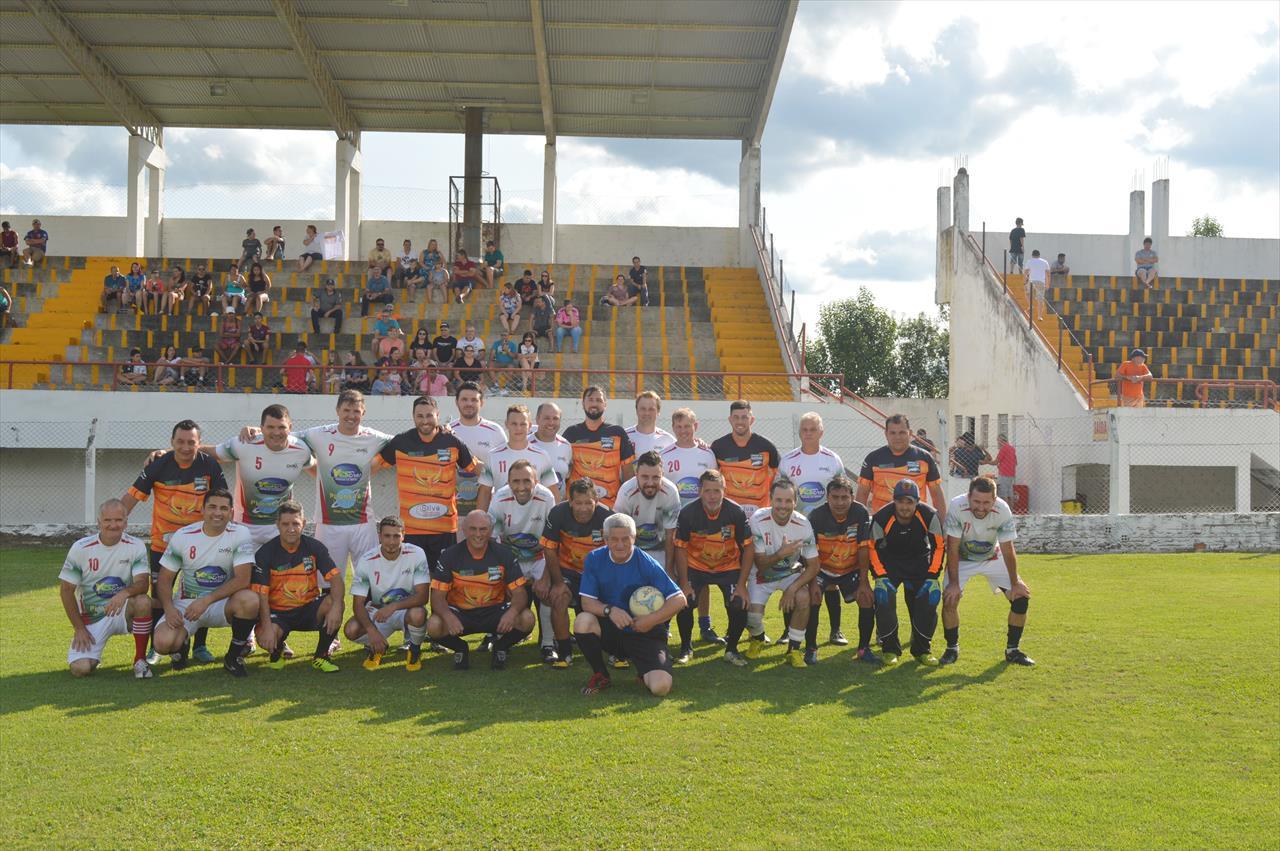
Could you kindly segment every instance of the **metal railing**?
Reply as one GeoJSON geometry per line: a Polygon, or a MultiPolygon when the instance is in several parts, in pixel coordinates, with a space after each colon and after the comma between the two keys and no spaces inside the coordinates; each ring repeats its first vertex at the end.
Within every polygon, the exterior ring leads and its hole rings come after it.
{"type": "MultiPolygon", "coordinates": [[[[1274,410],[1280,407],[1280,385],[1269,380],[1169,378],[1153,378],[1150,382],[1150,391],[1144,390],[1144,407],[1243,408],[1258,408],[1274,410]],[[1174,396],[1161,395],[1161,391],[1171,385],[1178,391],[1191,387],[1192,398],[1187,398],[1183,392],[1177,392],[1174,396]],[[1224,393],[1225,397],[1213,398],[1218,393],[1224,393]]],[[[1094,380],[1098,384],[1115,384],[1114,393],[1118,401],[1121,397],[1117,376],[1094,380]]]]}
{"type": "MultiPolygon", "coordinates": [[[[781,258],[776,256],[771,233],[766,244],[766,234],[762,227],[751,226],[750,230],[756,249],[759,266],[763,273],[767,304],[774,327],[781,339],[783,351],[791,370],[798,373],[804,371],[805,354],[794,329],[795,294],[792,290],[789,310],[785,304],[784,297],[785,285],[781,258]]],[[[802,323],[800,339],[804,339],[806,328],[802,323]]]]}

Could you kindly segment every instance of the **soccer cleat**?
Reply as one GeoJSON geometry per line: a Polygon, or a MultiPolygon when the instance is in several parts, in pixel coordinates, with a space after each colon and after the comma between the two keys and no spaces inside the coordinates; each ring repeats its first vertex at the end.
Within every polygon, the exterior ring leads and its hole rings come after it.
{"type": "Polygon", "coordinates": [[[482,640],[478,648],[479,652],[491,652],[494,640],[494,636],[491,634],[486,634],[482,640]]]}
{"type": "Polygon", "coordinates": [[[340,638],[334,638],[330,645],[329,652],[330,657],[340,652],[342,646],[340,638]]]}
{"type": "Polygon", "coordinates": [[[148,653],[145,660],[150,666],[154,667],[159,665],[163,661],[164,657],[152,648],[148,653]]]}
{"type": "Polygon", "coordinates": [[[731,650],[726,650],[723,657],[724,661],[737,667],[744,667],[748,666],[748,661],[741,653],[731,650]]]}
{"type": "Polygon", "coordinates": [[[789,641],[789,636],[785,628],[781,635],[776,640],[770,641],[767,636],[764,639],[767,644],[771,644],[776,646],[787,645],[789,641]]]}
{"type": "Polygon", "coordinates": [[[915,656],[916,661],[923,666],[936,667],[940,664],[938,658],[929,653],[924,653],[915,656]]]}
{"type": "Polygon", "coordinates": [[[885,652],[882,658],[882,667],[889,668],[897,666],[901,661],[900,656],[889,652],[885,652]]]}
{"type": "Polygon", "coordinates": [[[809,666],[816,665],[818,662],[818,655],[816,649],[811,649],[804,652],[804,663],[809,666]]]}
{"type": "MultiPolygon", "coordinates": [[[[198,663],[205,664],[216,662],[216,657],[206,646],[202,645],[193,649],[191,653],[191,659],[198,663]]],[[[248,655],[247,653],[242,655],[248,655]]]]}
{"type": "Polygon", "coordinates": [[[559,657],[554,647],[548,646],[541,646],[541,652],[542,660],[544,664],[550,665],[554,666],[555,661],[557,661],[559,657]]]}
{"type": "Polygon", "coordinates": [[[243,657],[247,657],[254,654],[257,650],[256,640],[251,632],[244,647],[242,654],[243,657]]]}
{"type": "Polygon", "coordinates": [[[615,669],[625,669],[630,667],[630,663],[627,659],[618,657],[611,654],[608,657],[608,664],[615,669]]]}
{"type": "Polygon", "coordinates": [[[491,664],[490,666],[492,670],[505,670],[506,666],[508,653],[504,650],[493,650],[491,657],[491,664]]]}
{"type": "Polygon", "coordinates": [[[274,670],[283,670],[286,664],[286,660],[278,648],[277,650],[271,654],[265,666],[274,670]]]}
{"type": "Polygon", "coordinates": [[[294,659],[295,653],[291,647],[286,642],[282,642],[281,655],[286,659],[294,659]]]}
{"type": "Polygon", "coordinates": [[[465,650],[453,652],[453,667],[455,671],[464,671],[470,669],[469,654],[469,649],[463,649],[465,650]]]}
{"type": "Polygon", "coordinates": [[[183,670],[188,664],[190,648],[189,644],[184,644],[182,648],[177,652],[170,655],[171,665],[174,670],[183,670]]]}
{"type": "Polygon", "coordinates": [[[673,663],[679,665],[686,665],[691,662],[693,653],[691,645],[681,645],[673,663]]]}
{"type": "MultiPolygon", "coordinates": [[[[783,659],[793,668],[806,668],[806,663],[803,654],[797,650],[788,650],[783,659]]],[[[814,660],[816,664],[816,653],[814,660]]]]}
{"type": "Polygon", "coordinates": [[[430,651],[436,653],[444,653],[449,652],[448,649],[438,643],[432,642],[429,647],[430,651]]]}
{"type": "Polygon", "coordinates": [[[957,662],[959,654],[957,648],[948,647],[939,659],[939,666],[946,666],[957,662]]]}
{"type": "Polygon", "coordinates": [[[601,673],[593,673],[586,684],[581,691],[584,696],[588,696],[596,694],[603,691],[612,685],[611,679],[607,674],[601,673]]]}
{"type": "Polygon", "coordinates": [[[720,645],[726,645],[726,640],[722,637],[712,628],[708,628],[700,630],[700,640],[704,643],[720,645]]]}
{"type": "Polygon", "coordinates": [[[849,640],[844,636],[842,632],[837,630],[830,633],[829,643],[839,646],[845,646],[849,644],[849,640]]]}
{"type": "Polygon", "coordinates": [[[750,638],[749,643],[744,655],[748,659],[758,659],[762,654],[764,649],[768,642],[767,637],[758,638],[754,636],[750,638]]]}
{"type": "Polygon", "coordinates": [[[383,653],[376,653],[372,651],[368,651],[365,658],[362,662],[362,666],[367,670],[375,670],[380,667],[383,653]]]}
{"type": "Polygon", "coordinates": [[[868,647],[863,647],[856,650],[855,662],[863,663],[875,667],[882,667],[886,662],[878,655],[868,647]]]}
{"type": "Polygon", "coordinates": [[[339,671],[339,667],[326,657],[316,657],[311,661],[311,666],[318,671],[326,673],[331,673],[339,671]]]}
{"type": "Polygon", "coordinates": [[[151,666],[144,660],[136,660],[133,665],[133,670],[135,678],[140,679],[152,678],[154,675],[151,666]]]}
{"type": "Polygon", "coordinates": [[[1007,648],[1005,652],[1005,660],[1009,663],[1024,666],[1034,666],[1036,663],[1021,650],[1016,648],[1007,648]]]}
{"type": "Polygon", "coordinates": [[[555,660],[550,663],[552,668],[561,669],[566,669],[572,666],[573,660],[572,652],[562,656],[557,652],[555,660]]]}
{"type": "Polygon", "coordinates": [[[224,670],[234,677],[239,678],[247,677],[247,671],[242,657],[238,655],[229,654],[223,658],[223,664],[224,670]]]}
{"type": "Polygon", "coordinates": [[[410,646],[408,652],[408,657],[406,661],[406,671],[415,672],[421,670],[422,666],[421,655],[421,647],[415,648],[410,646]]]}

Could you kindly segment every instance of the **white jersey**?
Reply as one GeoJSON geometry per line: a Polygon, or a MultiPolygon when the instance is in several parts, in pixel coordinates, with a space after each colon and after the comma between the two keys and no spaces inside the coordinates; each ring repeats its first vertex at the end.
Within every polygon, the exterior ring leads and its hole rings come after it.
{"type": "Polygon", "coordinates": [[[543,558],[541,538],[549,513],[556,503],[551,490],[536,483],[529,501],[521,506],[509,486],[504,486],[495,492],[488,511],[493,524],[493,537],[513,550],[521,562],[532,562],[543,558]]]}
{"type": "Polygon", "coordinates": [[[836,476],[844,473],[845,469],[842,460],[835,452],[820,446],[815,454],[806,454],[799,446],[781,457],[779,472],[793,483],[797,487],[798,506],[806,515],[826,502],[826,485],[836,476]]]}
{"type": "Polygon", "coordinates": [[[247,526],[230,522],[219,536],[213,537],[206,534],[201,521],[187,525],[174,532],[160,561],[162,567],[178,574],[175,583],[175,599],[196,599],[215,591],[231,579],[236,567],[243,565],[253,569],[256,550],[247,526]]]}
{"type": "Polygon", "coordinates": [[[558,477],[558,482],[562,483],[566,481],[572,462],[572,445],[557,433],[553,442],[542,442],[534,434],[529,437],[530,445],[537,446],[547,453],[551,457],[553,469],[558,477]]]}
{"type": "Polygon", "coordinates": [[[125,533],[115,545],[107,546],[100,541],[98,533],[77,540],[69,549],[58,578],[76,586],[80,612],[85,625],[94,623],[106,617],[106,607],[111,598],[131,585],[136,577],[149,575],[149,559],[147,547],[138,539],[125,533]]]}
{"type": "Polygon", "coordinates": [[[317,462],[316,479],[322,523],[336,525],[355,525],[367,522],[371,488],[372,465],[379,452],[393,436],[364,426],[360,427],[354,435],[343,435],[335,424],[310,428],[296,435],[311,451],[317,462]]]}
{"type": "Polygon", "coordinates": [[[757,554],[769,555],[778,551],[785,545],[797,542],[804,542],[799,554],[779,561],[763,569],[752,568],[760,583],[776,581],[801,570],[799,563],[801,559],[817,559],[818,555],[815,535],[808,519],[800,511],[793,511],[787,523],[781,527],[774,519],[771,508],[759,508],[751,516],[749,522],[753,537],[753,543],[757,554]]]}
{"type": "Polygon", "coordinates": [[[636,458],[648,451],[656,451],[660,453],[666,448],[674,444],[676,440],[673,434],[655,425],[654,432],[646,434],[639,431],[637,426],[633,425],[624,429],[634,448],[636,458]]]}
{"type": "Polygon", "coordinates": [[[982,519],[975,517],[969,508],[969,497],[967,493],[956,496],[950,501],[944,527],[945,534],[960,540],[960,557],[962,561],[979,562],[1000,558],[999,543],[1017,540],[1016,522],[1008,504],[1004,499],[996,497],[994,508],[982,519]]]}
{"type": "Polygon", "coordinates": [[[479,484],[479,471],[488,466],[490,452],[494,449],[506,445],[508,440],[507,434],[502,426],[490,420],[480,418],[476,424],[470,425],[463,424],[460,419],[455,419],[448,424],[449,430],[466,445],[477,463],[478,470],[471,472],[457,471],[457,509],[459,517],[463,517],[476,507],[479,484]]]}
{"type": "Polygon", "coordinates": [[[664,477],[676,485],[682,504],[686,506],[698,498],[700,489],[699,477],[707,470],[718,469],[714,453],[708,448],[697,446],[686,448],[673,444],[661,451],[664,477]]]}
{"type": "Polygon", "coordinates": [[[426,553],[421,547],[408,543],[403,543],[398,558],[391,560],[384,556],[380,546],[367,551],[356,561],[351,589],[352,596],[364,596],[372,606],[379,607],[396,602],[412,595],[416,585],[426,585],[430,583],[426,553]]]}
{"type": "Polygon", "coordinates": [[[620,485],[614,506],[614,512],[630,515],[635,521],[637,530],[636,546],[653,554],[665,555],[666,531],[675,529],[682,505],[676,485],[666,479],[662,479],[659,490],[653,499],[646,498],[641,490],[638,479],[633,477],[620,485]]]}
{"type": "Polygon", "coordinates": [[[489,459],[480,472],[478,482],[479,486],[488,486],[494,491],[501,489],[507,484],[509,472],[512,465],[520,460],[526,460],[533,464],[535,471],[535,484],[551,487],[558,485],[557,475],[553,467],[552,458],[541,448],[532,444],[523,449],[513,449],[506,443],[489,451],[489,459]]]}
{"type": "Polygon", "coordinates": [[[312,452],[303,441],[294,435],[289,435],[284,449],[277,451],[269,449],[261,435],[251,441],[245,443],[235,436],[218,445],[215,450],[218,461],[236,461],[235,517],[239,523],[251,526],[274,526],[279,505],[293,496],[292,487],[312,458],[312,452]]]}

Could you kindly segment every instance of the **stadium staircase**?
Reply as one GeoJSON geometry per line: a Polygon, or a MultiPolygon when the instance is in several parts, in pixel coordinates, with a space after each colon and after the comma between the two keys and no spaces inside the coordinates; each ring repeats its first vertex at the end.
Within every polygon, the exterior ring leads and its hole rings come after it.
{"type": "MultiPolygon", "coordinates": [[[[755,269],[723,268],[708,270],[706,274],[706,297],[710,310],[716,351],[723,371],[727,373],[787,373],[782,352],[776,341],[768,306],[758,273],[755,269]]],[[[745,398],[763,400],[788,400],[793,397],[788,379],[756,376],[743,380],[740,394],[735,380],[723,389],[728,398],[745,398]]]]}

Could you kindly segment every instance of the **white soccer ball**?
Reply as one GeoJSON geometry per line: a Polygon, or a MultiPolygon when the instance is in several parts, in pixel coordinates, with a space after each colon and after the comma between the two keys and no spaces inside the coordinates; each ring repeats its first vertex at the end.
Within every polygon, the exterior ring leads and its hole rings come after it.
{"type": "Polygon", "coordinates": [[[657,611],[662,608],[665,603],[665,597],[655,586],[641,586],[632,593],[629,602],[629,610],[633,617],[642,617],[657,611]]]}

